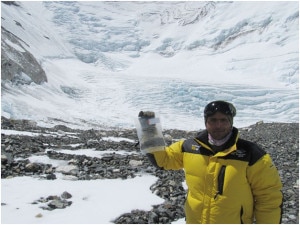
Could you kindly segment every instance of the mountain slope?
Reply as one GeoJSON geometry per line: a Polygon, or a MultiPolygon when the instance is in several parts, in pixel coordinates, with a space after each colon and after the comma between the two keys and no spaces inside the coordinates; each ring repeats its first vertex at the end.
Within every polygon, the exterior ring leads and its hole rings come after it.
{"type": "Polygon", "coordinates": [[[298,45],[299,2],[191,2],[81,2],[18,2],[8,5],[1,1],[2,45],[3,59],[9,59],[17,65],[26,66],[26,61],[32,62],[30,70],[13,69],[14,76],[7,73],[12,70],[2,70],[2,114],[8,117],[31,119],[51,124],[57,121],[63,121],[81,126],[88,124],[93,127],[100,124],[110,126],[132,126],[132,119],[140,109],[152,109],[161,114],[167,127],[188,127],[193,130],[200,125],[193,122],[201,117],[201,110],[208,101],[220,98],[233,102],[237,107],[241,117],[236,124],[245,125],[261,120],[284,122],[298,121],[298,78],[299,68],[298,45]],[[20,58],[12,57],[19,54],[25,61],[19,62],[20,58]],[[169,115],[176,114],[176,119],[169,115]]]}

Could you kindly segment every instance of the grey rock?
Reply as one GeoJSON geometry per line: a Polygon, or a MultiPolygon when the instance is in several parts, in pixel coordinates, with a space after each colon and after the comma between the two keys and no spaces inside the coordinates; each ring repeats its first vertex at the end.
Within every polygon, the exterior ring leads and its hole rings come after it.
{"type": "Polygon", "coordinates": [[[60,166],[56,168],[56,172],[60,172],[67,175],[74,175],[78,174],[79,170],[78,166],[74,165],[67,165],[65,166],[60,166]]]}
{"type": "Polygon", "coordinates": [[[49,203],[48,202],[48,206],[52,209],[61,209],[66,208],[66,207],[71,205],[73,203],[65,200],[57,199],[55,199],[53,200],[49,203]]]}
{"type": "Polygon", "coordinates": [[[69,199],[72,198],[72,195],[66,191],[65,191],[61,194],[61,198],[65,199],[69,199]]]}

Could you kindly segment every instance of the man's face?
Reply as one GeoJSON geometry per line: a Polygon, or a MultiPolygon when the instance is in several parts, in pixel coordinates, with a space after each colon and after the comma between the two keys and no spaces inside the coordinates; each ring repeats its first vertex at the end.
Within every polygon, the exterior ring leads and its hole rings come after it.
{"type": "Polygon", "coordinates": [[[214,139],[219,140],[220,140],[224,138],[231,132],[232,128],[232,126],[228,118],[228,116],[219,112],[217,112],[213,115],[208,117],[205,125],[208,132],[214,139]]]}

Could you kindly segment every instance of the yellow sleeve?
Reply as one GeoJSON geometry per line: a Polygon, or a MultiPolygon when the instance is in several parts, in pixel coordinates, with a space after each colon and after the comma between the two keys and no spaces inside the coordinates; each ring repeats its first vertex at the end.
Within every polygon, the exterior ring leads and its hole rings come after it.
{"type": "Polygon", "coordinates": [[[171,145],[167,147],[165,147],[165,151],[161,151],[153,152],[152,154],[154,155],[155,159],[156,162],[158,166],[164,168],[162,169],[171,170],[178,170],[183,168],[183,158],[182,145],[184,141],[183,140],[174,143],[171,145]]]}
{"type": "Polygon", "coordinates": [[[252,189],[253,194],[254,198],[254,212],[256,223],[263,224],[268,224],[270,223],[275,224],[281,223],[282,207],[283,198],[282,191],[282,184],[277,170],[271,159],[269,154],[266,154],[253,165],[249,167],[247,173],[249,182],[252,189]]]}

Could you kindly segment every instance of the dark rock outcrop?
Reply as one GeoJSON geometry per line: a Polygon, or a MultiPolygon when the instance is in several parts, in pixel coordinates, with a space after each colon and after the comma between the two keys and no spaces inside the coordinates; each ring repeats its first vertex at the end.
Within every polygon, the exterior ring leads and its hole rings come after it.
{"type": "MultiPolygon", "coordinates": [[[[26,43],[7,30],[3,27],[1,27],[1,81],[9,81],[15,84],[29,84],[33,82],[37,84],[40,84],[47,81],[47,77],[45,72],[35,57],[28,51],[22,45],[27,45],[26,43]]],[[[17,25],[21,27],[21,24],[17,25]]]]}

